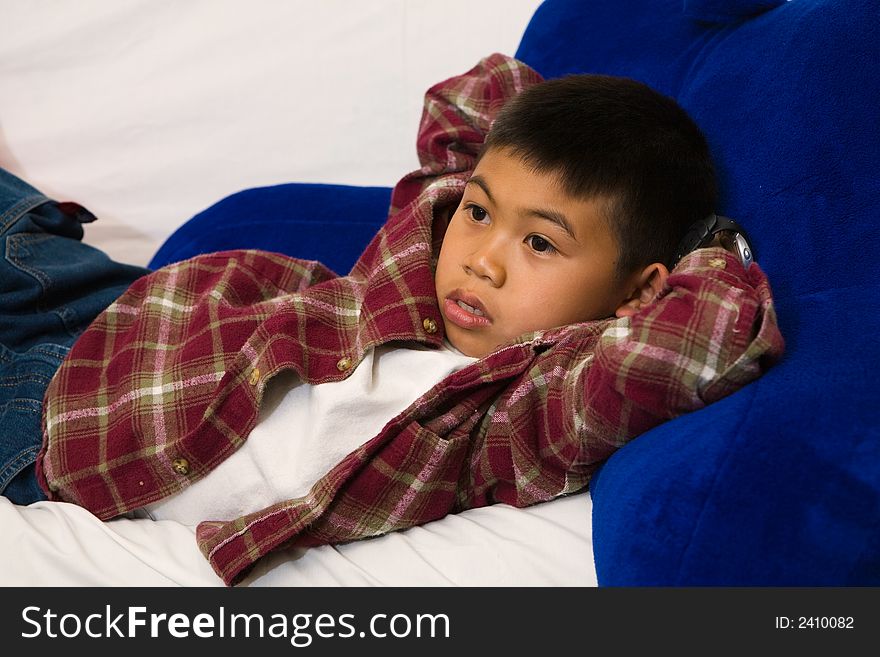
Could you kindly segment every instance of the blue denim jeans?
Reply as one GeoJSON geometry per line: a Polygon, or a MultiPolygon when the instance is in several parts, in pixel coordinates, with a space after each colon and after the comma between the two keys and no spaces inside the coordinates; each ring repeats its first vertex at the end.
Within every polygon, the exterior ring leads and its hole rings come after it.
{"type": "Polygon", "coordinates": [[[136,279],[150,271],[144,268],[116,263],[99,250],[82,243],[83,225],[96,218],[78,204],[56,202],[0,167],[0,493],[20,505],[46,499],[35,478],[35,460],[42,443],[41,420],[44,394],[49,382],[75,340],[97,315],[121,294],[136,279]]]}

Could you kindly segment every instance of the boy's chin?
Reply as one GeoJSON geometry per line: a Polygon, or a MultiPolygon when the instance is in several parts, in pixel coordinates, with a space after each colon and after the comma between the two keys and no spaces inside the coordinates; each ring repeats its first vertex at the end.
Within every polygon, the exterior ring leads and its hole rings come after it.
{"type": "Polygon", "coordinates": [[[474,336],[466,335],[460,335],[461,330],[447,330],[446,334],[446,338],[455,349],[466,356],[477,358],[482,358],[488,355],[497,349],[500,345],[489,345],[486,341],[474,339],[474,336]]]}

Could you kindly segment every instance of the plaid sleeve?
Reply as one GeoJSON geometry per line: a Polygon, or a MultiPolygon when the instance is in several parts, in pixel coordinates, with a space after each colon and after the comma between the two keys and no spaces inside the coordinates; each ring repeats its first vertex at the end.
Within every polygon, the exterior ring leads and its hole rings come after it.
{"type": "Polygon", "coordinates": [[[575,422],[597,435],[583,445],[590,463],[607,456],[608,451],[668,419],[699,409],[732,393],[758,377],[782,356],[785,345],[777,324],[770,288],[764,272],[755,264],[746,271],[734,255],[720,248],[700,249],[685,257],[669,276],[667,284],[657,300],[632,317],[612,321],[599,338],[590,368],[585,368],[575,390],[568,391],[577,410],[575,422]]]}
{"type": "Polygon", "coordinates": [[[485,137],[497,113],[507,100],[517,95],[527,87],[542,81],[540,74],[516,59],[496,53],[482,59],[470,71],[435,84],[426,92],[423,111],[417,138],[417,150],[421,168],[407,175],[396,185],[391,202],[392,212],[399,210],[415,199],[430,182],[439,175],[468,171],[473,169],[485,137]]]}

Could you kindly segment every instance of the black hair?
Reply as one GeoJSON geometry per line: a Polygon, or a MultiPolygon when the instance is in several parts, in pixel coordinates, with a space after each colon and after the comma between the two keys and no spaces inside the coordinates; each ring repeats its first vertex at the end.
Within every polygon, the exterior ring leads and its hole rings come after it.
{"type": "Polygon", "coordinates": [[[493,149],[507,150],[537,171],[558,175],[564,190],[573,197],[605,200],[605,214],[618,245],[617,275],[621,278],[654,261],[673,266],[677,246],[691,224],[716,211],[717,185],[715,170],[705,137],[692,119],[677,102],[642,83],[628,78],[578,73],[533,85],[506,103],[489,131],[482,153],[493,149]]]}

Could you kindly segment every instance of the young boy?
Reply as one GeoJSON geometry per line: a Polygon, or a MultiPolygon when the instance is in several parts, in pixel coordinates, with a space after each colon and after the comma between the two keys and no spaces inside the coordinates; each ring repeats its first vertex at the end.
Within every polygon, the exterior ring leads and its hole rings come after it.
{"type": "Polygon", "coordinates": [[[105,520],[126,513],[196,523],[199,546],[223,580],[234,584],[257,560],[275,548],[352,540],[413,526],[466,508],[501,502],[523,506],[582,490],[597,467],[628,440],[661,422],[719,399],[760,375],[783,351],[765,275],[723,248],[698,249],[678,260],[677,247],[690,225],[714,211],[716,179],[701,132],[674,102],[633,81],[581,75],[543,84],[536,73],[513,59],[493,54],[468,73],[429,89],[418,143],[422,168],[395,186],[389,219],[347,277],[339,277],[319,264],[261,251],[233,251],[201,256],[150,273],[117,265],[77,242],[86,212],[70,204],[54,204],[6,173],[0,232],[18,283],[0,288],[5,362],[44,358],[39,376],[7,375],[6,409],[23,409],[4,449],[6,494],[20,504],[43,498],[76,502],[105,520]],[[27,317],[30,327],[13,335],[12,317],[27,317]],[[42,436],[31,424],[42,419],[42,436]]]}

